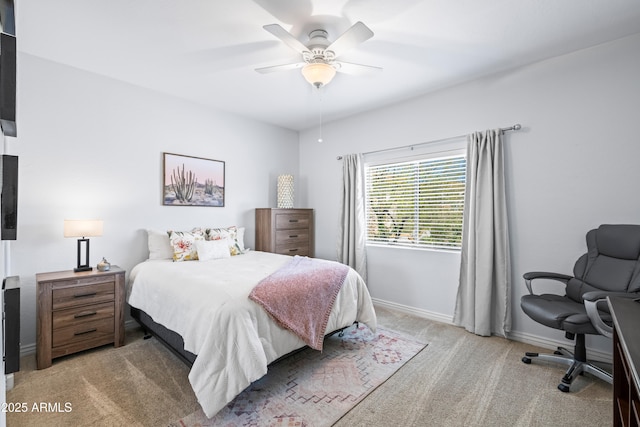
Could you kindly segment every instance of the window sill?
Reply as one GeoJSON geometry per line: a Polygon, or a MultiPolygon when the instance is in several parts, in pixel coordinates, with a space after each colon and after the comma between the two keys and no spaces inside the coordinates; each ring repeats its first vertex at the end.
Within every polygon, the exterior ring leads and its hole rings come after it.
{"type": "Polygon", "coordinates": [[[398,245],[388,244],[370,243],[366,243],[365,246],[370,247],[381,248],[395,250],[405,250],[416,251],[431,252],[448,253],[459,254],[461,251],[461,249],[434,248],[428,247],[421,247],[398,245]]]}

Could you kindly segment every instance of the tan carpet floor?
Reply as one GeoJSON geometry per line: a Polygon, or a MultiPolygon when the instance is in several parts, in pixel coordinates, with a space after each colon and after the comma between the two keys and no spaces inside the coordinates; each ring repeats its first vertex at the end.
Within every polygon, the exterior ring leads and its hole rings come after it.
{"type": "MultiPolygon", "coordinates": [[[[607,426],[612,424],[612,386],[589,376],[578,377],[570,393],[563,393],[555,389],[564,371],[563,367],[543,363],[523,364],[520,359],[525,351],[544,351],[532,346],[496,337],[486,338],[474,336],[459,328],[378,307],[379,324],[428,343],[429,346],[342,418],[336,426],[571,426],[607,426]]],[[[188,382],[188,368],[154,339],[143,341],[140,329],[128,330],[126,345],[118,349],[108,346],[55,360],[51,368],[37,371],[33,354],[22,359],[20,372],[15,375],[15,387],[7,393],[7,403],[26,404],[26,412],[7,412],[7,426],[164,426],[197,410],[198,405],[188,382]]]]}

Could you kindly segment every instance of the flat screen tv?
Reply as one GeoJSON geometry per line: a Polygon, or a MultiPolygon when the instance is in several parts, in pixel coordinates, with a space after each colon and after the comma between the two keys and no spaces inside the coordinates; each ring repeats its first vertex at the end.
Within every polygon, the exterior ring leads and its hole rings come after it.
{"type": "Polygon", "coordinates": [[[18,157],[10,155],[2,155],[2,160],[0,163],[0,178],[2,179],[0,201],[0,217],[1,228],[0,230],[1,240],[17,240],[17,223],[18,179],[18,157]]]}
{"type": "Polygon", "coordinates": [[[16,37],[2,32],[0,35],[0,125],[5,136],[17,136],[16,119],[16,37]]]}

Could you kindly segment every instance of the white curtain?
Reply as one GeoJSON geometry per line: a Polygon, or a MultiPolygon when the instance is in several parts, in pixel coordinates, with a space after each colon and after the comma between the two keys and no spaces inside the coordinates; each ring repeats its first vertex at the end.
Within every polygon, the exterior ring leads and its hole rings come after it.
{"type": "Polygon", "coordinates": [[[504,164],[502,132],[498,129],[476,132],[467,136],[467,170],[460,274],[460,278],[454,315],[454,323],[477,335],[488,336],[493,334],[503,336],[510,330],[511,324],[510,295],[510,257],[504,175],[504,164]]]}
{"type": "Polygon", "coordinates": [[[364,204],[364,188],[362,164],[362,156],[359,154],[343,155],[343,188],[341,200],[341,213],[339,226],[338,261],[350,266],[356,270],[366,282],[366,252],[365,248],[366,232],[366,226],[364,204]]]}

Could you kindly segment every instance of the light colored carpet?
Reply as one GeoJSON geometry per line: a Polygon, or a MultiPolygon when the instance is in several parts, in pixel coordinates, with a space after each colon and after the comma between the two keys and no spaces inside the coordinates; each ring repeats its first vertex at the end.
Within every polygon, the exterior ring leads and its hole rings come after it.
{"type": "MultiPolygon", "coordinates": [[[[544,363],[523,364],[520,359],[525,351],[544,351],[536,347],[496,337],[477,337],[459,328],[385,309],[376,308],[380,325],[429,345],[359,403],[334,425],[340,427],[365,426],[607,426],[612,424],[612,386],[587,375],[577,378],[570,394],[555,389],[566,368],[544,363]]],[[[116,349],[110,346],[56,360],[51,368],[36,372],[34,356],[23,358],[20,372],[15,375],[15,387],[7,393],[7,402],[26,402],[30,410],[33,403],[71,402],[71,412],[41,412],[7,413],[7,426],[166,426],[197,411],[199,407],[188,382],[188,368],[154,339],[144,341],[139,330],[127,331],[127,345],[116,349]]]]}
{"type": "Polygon", "coordinates": [[[211,419],[207,419],[202,410],[171,424],[171,427],[201,427],[212,426],[241,427],[245,426],[266,427],[308,426],[327,427],[334,423],[420,351],[425,348],[425,344],[381,328],[374,333],[365,325],[347,328],[342,335],[336,334],[325,339],[322,353],[308,348],[270,365],[268,374],[251,385],[211,419]]]}

